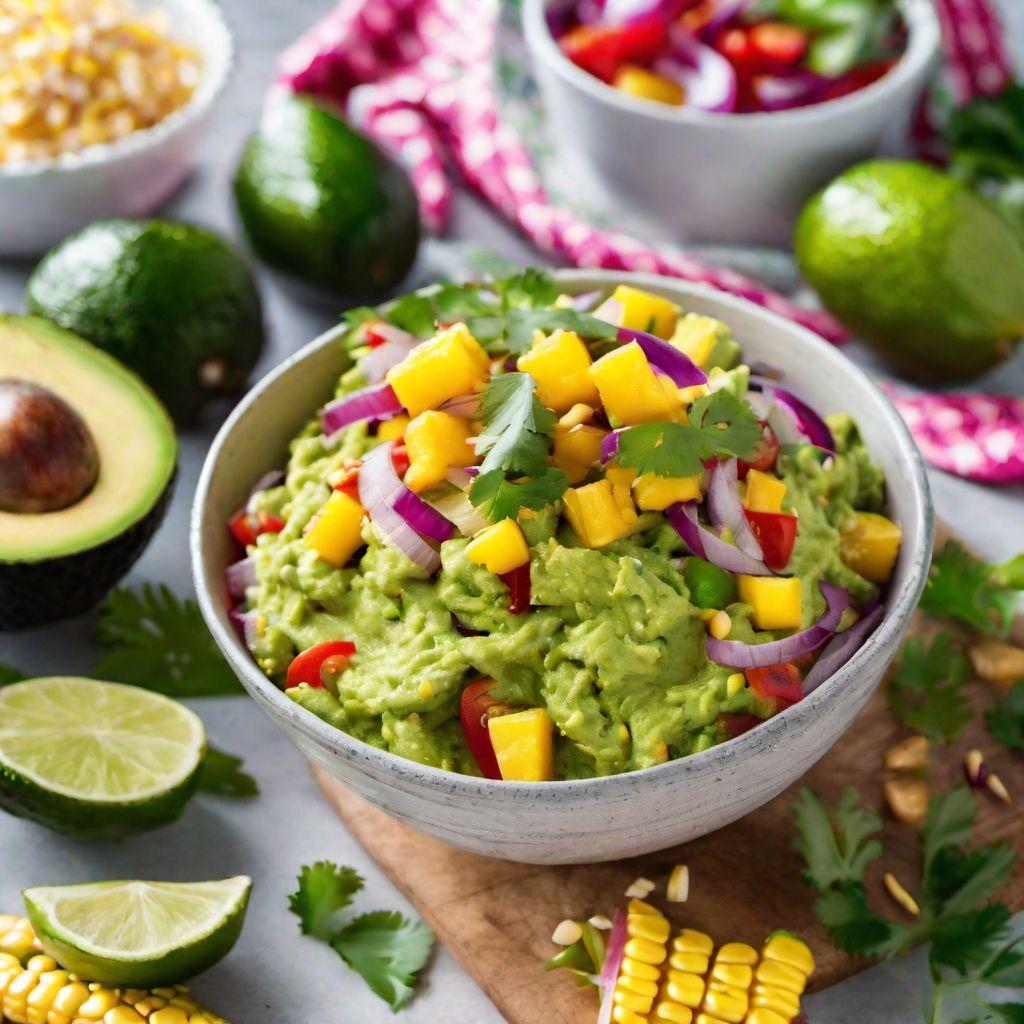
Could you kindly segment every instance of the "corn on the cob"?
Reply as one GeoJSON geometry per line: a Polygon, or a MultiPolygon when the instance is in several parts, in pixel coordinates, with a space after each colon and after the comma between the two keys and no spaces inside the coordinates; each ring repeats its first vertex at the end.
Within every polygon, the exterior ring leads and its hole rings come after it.
{"type": "Polygon", "coordinates": [[[169,986],[146,991],[135,989],[115,989],[94,983],[87,983],[60,967],[53,959],[39,952],[38,942],[27,919],[0,916],[0,1022],[7,1024],[227,1024],[224,1020],[208,1011],[188,995],[188,990],[181,986],[169,986]]]}

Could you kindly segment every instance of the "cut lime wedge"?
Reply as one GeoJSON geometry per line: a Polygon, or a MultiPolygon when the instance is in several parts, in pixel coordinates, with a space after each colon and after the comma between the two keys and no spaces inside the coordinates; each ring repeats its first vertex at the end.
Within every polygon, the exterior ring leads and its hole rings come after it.
{"type": "Polygon", "coordinates": [[[74,677],[50,677],[21,682],[0,688],[0,807],[56,830],[87,838],[117,838],[175,821],[196,788],[206,743],[202,722],[186,707],[161,695],[132,686],[74,677]]]}
{"type": "Polygon", "coordinates": [[[44,950],[65,968],[85,979],[119,987],[147,988],[185,981],[219,961],[234,946],[243,925],[251,884],[249,877],[240,876],[217,881],[190,883],[119,881],[60,887],[37,887],[23,891],[27,913],[44,950]]]}

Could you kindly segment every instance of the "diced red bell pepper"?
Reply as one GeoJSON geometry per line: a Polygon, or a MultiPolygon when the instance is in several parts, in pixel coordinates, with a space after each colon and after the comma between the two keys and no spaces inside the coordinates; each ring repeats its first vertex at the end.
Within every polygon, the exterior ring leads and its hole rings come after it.
{"type": "Polygon", "coordinates": [[[245,548],[256,543],[258,532],[244,506],[231,516],[228,522],[229,529],[240,545],[245,548]]]}
{"type": "Polygon", "coordinates": [[[895,62],[891,60],[885,60],[853,69],[841,77],[822,94],[821,101],[833,100],[860,90],[874,83],[890,71],[895,62]]]}
{"type": "Polygon", "coordinates": [[[651,14],[622,25],[579,25],[562,36],[558,42],[564,54],[578,66],[606,82],[610,83],[621,66],[630,63],[644,64],[653,60],[668,42],[668,24],[660,15],[651,14]]]}
{"type": "Polygon", "coordinates": [[[350,641],[339,640],[321,642],[296,656],[288,667],[286,685],[289,689],[305,682],[312,687],[323,688],[335,680],[348,666],[351,656],[356,650],[355,645],[350,641]]]}
{"type": "Polygon", "coordinates": [[[261,510],[257,512],[256,517],[259,528],[259,533],[279,533],[286,525],[284,520],[278,516],[265,510],[261,510]]]}
{"type": "Polygon", "coordinates": [[[524,614],[531,610],[531,586],[530,563],[528,562],[506,573],[499,574],[499,579],[505,584],[509,591],[509,611],[513,614],[524,614]]]}
{"type": "Polygon", "coordinates": [[[491,691],[496,684],[494,680],[485,677],[469,685],[463,690],[460,703],[460,722],[468,748],[484,778],[498,780],[502,778],[488,730],[488,722],[491,717],[512,712],[514,708],[491,697],[491,691]]]}
{"type": "Polygon", "coordinates": [[[777,22],[768,21],[753,26],[749,31],[749,45],[757,62],[763,70],[784,70],[792,67],[800,61],[807,49],[807,38],[804,32],[795,26],[777,22]]]}
{"type": "Polygon", "coordinates": [[[777,711],[799,701],[803,696],[801,676],[798,667],[787,662],[768,666],[746,669],[744,674],[752,690],[763,699],[776,701],[777,711]]]}
{"type": "Polygon", "coordinates": [[[721,33],[716,42],[716,48],[735,68],[740,73],[748,72],[756,66],[757,57],[751,42],[748,29],[735,27],[721,33]]]}
{"type": "Polygon", "coordinates": [[[387,338],[377,333],[375,327],[377,322],[371,322],[366,325],[364,335],[367,346],[373,348],[381,346],[387,342],[387,338]]]}
{"type": "Polygon", "coordinates": [[[346,459],[340,470],[333,486],[334,490],[343,492],[357,501],[359,500],[358,486],[359,482],[359,473],[361,465],[361,460],[346,459]]]}
{"type": "Polygon", "coordinates": [[[391,454],[392,464],[398,476],[403,479],[410,466],[410,461],[406,445],[402,441],[397,443],[392,447],[391,454]]]}
{"type": "Polygon", "coordinates": [[[763,720],[755,715],[741,713],[723,712],[718,715],[718,721],[729,739],[735,738],[749,731],[756,726],[761,724],[763,720]]]}
{"type": "Polygon", "coordinates": [[[745,515],[762,549],[765,563],[769,568],[780,570],[786,567],[791,557],[798,529],[798,520],[796,516],[783,513],[756,511],[747,509],[745,515]]]}
{"type": "Polygon", "coordinates": [[[742,459],[738,459],[738,476],[740,480],[745,480],[750,469],[756,469],[762,472],[768,472],[774,468],[780,447],[778,439],[767,423],[762,423],[762,436],[755,447],[753,456],[749,462],[742,459]]]}

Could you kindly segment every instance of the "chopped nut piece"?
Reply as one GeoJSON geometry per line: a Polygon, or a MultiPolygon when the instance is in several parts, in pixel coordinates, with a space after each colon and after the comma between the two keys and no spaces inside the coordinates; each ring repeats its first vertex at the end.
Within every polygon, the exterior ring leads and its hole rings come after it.
{"type": "Polygon", "coordinates": [[[610,930],[614,923],[605,915],[597,914],[588,919],[588,923],[599,930],[610,930]]]}
{"type": "Polygon", "coordinates": [[[558,421],[559,426],[566,430],[569,430],[576,426],[589,422],[594,417],[595,409],[589,405],[582,403],[577,403],[570,408],[558,421]]]}
{"type": "Polygon", "coordinates": [[[689,870],[687,865],[676,865],[670,876],[667,887],[666,897],[669,902],[686,902],[689,894],[689,870]]]}
{"type": "Polygon", "coordinates": [[[885,754],[885,767],[890,770],[897,771],[910,771],[922,769],[928,766],[929,742],[925,736],[915,735],[891,747],[885,754]]]}
{"type": "Polygon", "coordinates": [[[914,898],[890,872],[886,872],[883,878],[884,884],[890,896],[909,914],[916,917],[920,917],[920,907],[914,898]]]}
{"type": "Polygon", "coordinates": [[[643,877],[638,877],[626,890],[624,895],[628,898],[644,899],[652,893],[656,887],[655,883],[648,879],[643,877]]]}
{"type": "Polygon", "coordinates": [[[568,919],[560,922],[552,934],[551,941],[557,945],[566,946],[570,946],[582,937],[582,929],[578,922],[568,919]]]}
{"type": "Polygon", "coordinates": [[[1001,691],[1007,690],[1014,681],[1024,676],[1024,649],[996,640],[986,639],[971,647],[968,652],[970,660],[975,671],[982,679],[1001,691]]]}
{"type": "Polygon", "coordinates": [[[967,781],[972,787],[983,787],[987,785],[988,772],[983,762],[983,753],[977,749],[972,749],[967,753],[964,763],[964,770],[967,781]]]}
{"type": "Polygon", "coordinates": [[[924,821],[927,815],[929,795],[929,787],[924,780],[916,778],[903,778],[885,781],[883,790],[886,801],[894,817],[904,824],[915,826],[924,821]]]}
{"type": "Polygon", "coordinates": [[[999,776],[994,773],[989,773],[987,778],[986,785],[990,792],[1003,802],[1009,804],[1013,803],[1012,797],[999,776]]]}

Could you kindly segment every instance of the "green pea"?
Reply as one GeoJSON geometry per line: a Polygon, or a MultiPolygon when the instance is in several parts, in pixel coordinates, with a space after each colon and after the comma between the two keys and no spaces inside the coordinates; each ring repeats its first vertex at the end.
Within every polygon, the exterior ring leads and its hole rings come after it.
{"type": "Polygon", "coordinates": [[[736,586],[734,577],[728,572],[703,559],[691,556],[684,564],[683,573],[684,580],[690,593],[690,600],[697,607],[705,609],[723,609],[736,598],[736,586]]]}

